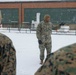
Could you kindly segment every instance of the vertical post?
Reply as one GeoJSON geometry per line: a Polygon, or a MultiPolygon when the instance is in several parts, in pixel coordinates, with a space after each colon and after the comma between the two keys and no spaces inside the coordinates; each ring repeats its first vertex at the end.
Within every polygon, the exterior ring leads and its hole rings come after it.
{"type": "Polygon", "coordinates": [[[19,29],[18,27],[19,32],[20,32],[22,25],[22,1],[20,4],[20,12],[21,10],[20,15],[20,19],[21,21],[19,25],[19,29]]]}
{"type": "Polygon", "coordinates": [[[21,28],[22,26],[22,1],[21,3],[21,28]]]}
{"type": "MultiPolygon", "coordinates": [[[[76,34],[76,28],[75,30],[75,36],[76,34]]],[[[76,26],[75,25],[75,27],[76,27],[76,26]]]]}
{"type": "Polygon", "coordinates": [[[0,28],[2,24],[1,25],[2,18],[2,14],[0,9],[0,28]]]}

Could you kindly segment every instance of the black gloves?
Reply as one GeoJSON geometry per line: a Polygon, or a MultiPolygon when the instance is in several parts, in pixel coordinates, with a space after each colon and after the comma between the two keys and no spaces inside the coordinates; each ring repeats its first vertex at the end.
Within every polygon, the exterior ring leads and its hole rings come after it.
{"type": "Polygon", "coordinates": [[[37,43],[42,44],[42,41],[40,40],[37,41],[39,42],[37,43]]]}
{"type": "Polygon", "coordinates": [[[0,75],[3,70],[3,68],[0,64],[0,75]]]}
{"type": "Polygon", "coordinates": [[[60,26],[64,26],[66,24],[62,22],[58,25],[60,26]]]}

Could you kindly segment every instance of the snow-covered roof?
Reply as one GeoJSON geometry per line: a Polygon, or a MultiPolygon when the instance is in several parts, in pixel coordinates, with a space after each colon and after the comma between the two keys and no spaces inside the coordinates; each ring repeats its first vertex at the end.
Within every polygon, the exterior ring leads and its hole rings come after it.
{"type": "Polygon", "coordinates": [[[0,0],[0,2],[23,2],[26,1],[24,2],[36,1],[76,1],[76,0],[0,0]]]}
{"type": "Polygon", "coordinates": [[[0,0],[0,2],[12,2],[17,1],[15,2],[19,1],[17,2],[22,1],[28,2],[31,1],[62,1],[60,0],[0,0]]]}

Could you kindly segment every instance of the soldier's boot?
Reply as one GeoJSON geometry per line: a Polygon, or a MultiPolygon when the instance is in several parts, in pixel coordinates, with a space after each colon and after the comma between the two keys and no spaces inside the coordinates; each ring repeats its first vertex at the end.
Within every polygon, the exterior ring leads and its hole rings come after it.
{"type": "Polygon", "coordinates": [[[40,64],[42,65],[43,64],[43,60],[41,60],[40,64]]]}

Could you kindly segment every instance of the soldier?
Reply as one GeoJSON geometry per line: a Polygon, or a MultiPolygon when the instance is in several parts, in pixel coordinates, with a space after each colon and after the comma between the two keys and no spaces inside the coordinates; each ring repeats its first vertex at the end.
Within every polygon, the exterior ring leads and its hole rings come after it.
{"type": "Polygon", "coordinates": [[[44,63],[38,70],[35,74],[36,75],[76,75],[76,43],[69,45],[60,49],[53,53],[49,54],[44,63]]]}
{"type": "Polygon", "coordinates": [[[6,36],[0,33],[0,75],[16,75],[16,52],[11,40],[6,36]]]}
{"type": "Polygon", "coordinates": [[[51,53],[51,46],[52,48],[51,43],[51,39],[52,27],[52,23],[50,21],[50,16],[49,15],[45,15],[44,17],[44,21],[41,21],[38,25],[36,33],[38,40],[40,51],[40,60],[41,60],[40,64],[43,64],[44,57],[44,53],[45,47],[47,51],[47,55],[51,53]]]}

